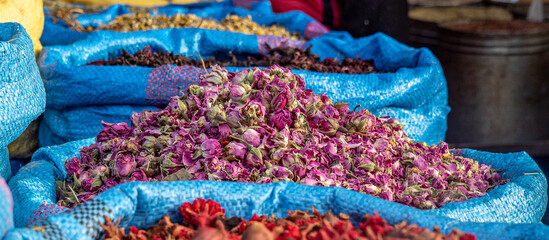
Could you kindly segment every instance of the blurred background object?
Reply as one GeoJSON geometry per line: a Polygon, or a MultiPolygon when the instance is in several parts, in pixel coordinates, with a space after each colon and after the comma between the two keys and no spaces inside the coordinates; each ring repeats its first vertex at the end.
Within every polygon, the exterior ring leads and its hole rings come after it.
{"type": "Polygon", "coordinates": [[[44,26],[44,16],[42,0],[5,0],[0,2],[0,23],[11,22],[16,22],[21,24],[29,35],[33,43],[34,51],[37,58],[42,48],[39,40],[44,26]]]}
{"type": "Polygon", "coordinates": [[[70,3],[76,3],[89,5],[106,6],[110,6],[114,4],[125,4],[135,6],[151,7],[156,6],[162,6],[170,4],[188,4],[202,2],[219,2],[223,0],[63,0],[70,3]]]}
{"type": "MultiPolygon", "coordinates": [[[[432,50],[440,61],[447,79],[449,92],[449,104],[452,109],[448,117],[448,128],[446,139],[452,147],[478,149],[493,152],[510,152],[527,151],[538,163],[545,173],[549,173],[549,93],[549,23],[539,21],[548,21],[549,0],[518,0],[510,1],[496,0],[474,1],[450,1],[444,0],[434,1],[409,0],[411,7],[409,12],[410,22],[409,44],[415,47],[426,47],[432,50]]],[[[546,213],[543,223],[549,223],[549,217],[546,213]]]]}
{"type": "MultiPolygon", "coordinates": [[[[301,0],[297,1],[279,0],[270,0],[274,12],[285,12],[297,10],[302,11],[333,30],[340,30],[349,32],[354,37],[361,37],[370,35],[378,32],[382,32],[402,42],[407,42],[408,38],[408,30],[409,26],[407,14],[408,10],[408,2],[405,0],[301,0]]],[[[257,0],[232,0],[233,4],[243,7],[249,8],[253,2],[257,2],[257,0]]]]}

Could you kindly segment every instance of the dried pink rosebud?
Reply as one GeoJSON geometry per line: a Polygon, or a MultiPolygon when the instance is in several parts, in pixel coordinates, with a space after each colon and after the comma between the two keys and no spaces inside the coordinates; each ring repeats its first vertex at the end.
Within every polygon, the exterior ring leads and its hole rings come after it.
{"type": "Polygon", "coordinates": [[[285,108],[289,100],[289,92],[286,88],[285,90],[277,95],[273,100],[272,106],[274,107],[274,110],[279,110],[285,108]]]}
{"type": "Polygon", "coordinates": [[[243,134],[243,138],[246,142],[254,147],[258,147],[260,145],[261,141],[261,136],[256,130],[249,128],[243,134]]]}
{"type": "Polygon", "coordinates": [[[231,97],[232,99],[237,101],[241,99],[242,96],[246,93],[246,89],[240,84],[232,84],[229,89],[231,94],[231,97]]]}
{"type": "Polygon", "coordinates": [[[130,175],[131,172],[133,172],[136,166],[136,161],[135,163],[134,157],[128,154],[119,154],[116,159],[115,162],[115,170],[118,176],[122,177],[126,177],[130,175]]]}
{"type": "Polygon", "coordinates": [[[138,169],[132,173],[131,177],[131,181],[146,181],[148,180],[147,176],[143,170],[139,169],[138,169]]]}
{"type": "Polygon", "coordinates": [[[116,180],[112,179],[108,179],[104,182],[104,186],[105,186],[109,189],[117,185],[118,185],[118,181],[117,183],[116,180]]]}
{"type": "Polygon", "coordinates": [[[81,162],[79,158],[78,157],[75,157],[71,158],[66,162],[65,167],[67,171],[67,175],[70,176],[74,176],[78,178],[82,170],[81,166],[81,162]]]}
{"type": "Polygon", "coordinates": [[[259,121],[263,121],[266,111],[265,107],[260,102],[256,100],[252,100],[248,99],[247,103],[241,108],[241,114],[242,116],[246,116],[251,120],[259,121]]]}
{"type": "Polygon", "coordinates": [[[202,156],[205,158],[212,158],[217,157],[221,155],[221,145],[218,140],[214,139],[206,139],[201,145],[202,152],[202,156]]]}
{"type": "Polygon", "coordinates": [[[292,118],[291,114],[288,110],[282,109],[277,111],[272,115],[272,116],[269,121],[270,125],[272,126],[274,125],[277,129],[281,130],[292,125],[292,118]]]}
{"type": "Polygon", "coordinates": [[[217,65],[216,65],[211,68],[209,72],[206,73],[199,76],[200,79],[211,84],[216,85],[220,85],[227,81],[228,81],[227,74],[228,73],[226,69],[222,68],[217,65]]]}
{"type": "Polygon", "coordinates": [[[88,192],[93,192],[99,190],[102,184],[102,181],[99,179],[101,178],[87,178],[82,181],[81,184],[82,189],[88,192]]]}
{"type": "Polygon", "coordinates": [[[247,153],[246,158],[246,163],[250,166],[254,167],[258,167],[263,166],[263,163],[262,154],[260,150],[256,148],[253,148],[247,153]]]}
{"type": "Polygon", "coordinates": [[[125,122],[121,123],[113,124],[102,122],[102,123],[104,127],[99,133],[96,138],[96,142],[106,141],[111,139],[118,138],[127,138],[132,135],[131,134],[131,128],[125,122]]]}
{"type": "Polygon", "coordinates": [[[226,116],[226,121],[229,126],[235,128],[239,127],[241,124],[241,118],[240,111],[232,110],[230,112],[229,110],[226,116]]]}
{"type": "Polygon", "coordinates": [[[221,138],[225,136],[232,135],[232,131],[229,125],[227,124],[223,124],[218,127],[219,133],[219,134],[221,138]]]}
{"type": "Polygon", "coordinates": [[[226,147],[225,145],[225,149],[227,149],[227,153],[236,157],[241,160],[244,160],[245,157],[247,152],[247,149],[245,145],[241,143],[235,142],[230,142],[226,147]]]}

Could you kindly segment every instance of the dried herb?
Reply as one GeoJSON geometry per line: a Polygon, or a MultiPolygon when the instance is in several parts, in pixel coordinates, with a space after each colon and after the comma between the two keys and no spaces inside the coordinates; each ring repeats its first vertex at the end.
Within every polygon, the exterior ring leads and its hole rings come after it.
{"type": "Polygon", "coordinates": [[[372,240],[395,239],[432,240],[476,240],[476,236],[455,229],[448,235],[442,234],[439,228],[434,225],[434,231],[423,229],[415,225],[410,225],[405,222],[392,226],[377,214],[373,216],[365,215],[358,228],[354,227],[346,214],[333,215],[330,211],[322,215],[312,207],[312,213],[300,211],[288,211],[288,216],[284,218],[276,218],[273,214],[269,217],[255,215],[248,220],[236,217],[227,218],[219,203],[210,200],[198,199],[191,203],[184,203],[179,209],[186,223],[171,223],[169,216],[165,216],[157,225],[145,230],[140,230],[133,226],[129,228],[130,232],[126,234],[124,229],[119,228],[120,219],[114,224],[111,219],[106,218],[107,224],[101,226],[106,232],[106,240],[143,240],[147,239],[156,240],[164,239],[183,240],[276,240],[288,240],[292,239],[315,240],[343,239],[372,240]],[[232,221],[231,225],[226,224],[232,221]]]}
{"type": "Polygon", "coordinates": [[[380,73],[384,72],[375,68],[373,60],[367,60],[346,58],[341,60],[331,59],[325,59],[321,61],[317,54],[311,54],[311,46],[304,50],[293,47],[281,47],[271,48],[267,45],[269,51],[266,56],[248,56],[248,60],[244,61],[239,61],[235,55],[229,53],[230,61],[220,61],[213,58],[206,59],[203,61],[196,60],[179,55],[162,51],[152,53],[151,48],[147,47],[138,51],[134,54],[130,54],[123,49],[120,57],[116,57],[107,61],[98,61],[92,62],[86,65],[114,65],[133,66],[158,67],[166,64],[181,65],[179,66],[188,65],[198,67],[202,67],[203,62],[207,66],[219,65],[223,67],[231,66],[242,67],[267,66],[277,65],[291,70],[296,69],[319,72],[330,73],[364,74],[371,73],[380,73]]]}
{"type": "Polygon", "coordinates": [[[287,37],[294,40],[303,39],[299,34],[290,32],[285,28],[277,24],[269,26],[260,25],[252,20],[251,16],[243,17],[235,15],[228,15],[221,21],[210,19],[201,18],[193,14],[178,14],[171,16],[156,16],[146,13],[137,13],[118,16],[116,19],[105,25],[92,30],[110,30],[120,32],[128,32],[170,28],[198,28],[218,30],[224,31],[239,32],[246,34],[257,35],[271,35],[287,37]]]}
{"type": "Polygon", "coordinates": [[[60,184],[60,205],[71,206],[88,200],[117,184],[136,181],[203,180],[266,183],[289,181],[315,186],[332,186],[341,187],[422,209],[436,208],[450,202],[458,202],[481,196],[495,187],[505,183],[497,172],[488,166],[452,153],[446,143],[431,145],[415,142],[404,133],[402,124],[388,117],[375,117],[365,109],[351,112],[346,103],[334,103],[327,97],[305,89],[304,79],[279,66],[263,69],[249,69],[231,74],[215,65],[208,73],[200,76],[201,83],[190,86],[184,95],[172,98],[168,106],[160,111],[146,111],[132,114],[130,127],[126,123],[106,124],[96,138],[96,143],[81,149],[80,156],[69,159],[66,164],[67,178],[64,184],[60,184]]]}

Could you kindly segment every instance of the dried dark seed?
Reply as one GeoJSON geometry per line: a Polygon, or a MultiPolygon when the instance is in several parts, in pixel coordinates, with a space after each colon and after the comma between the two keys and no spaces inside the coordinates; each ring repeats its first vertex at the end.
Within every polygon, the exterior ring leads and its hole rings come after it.
{"type": "MultiPolygon", "coordinates": [[[[291,70],[296,69],[318,72],[331,73],[363,74],[372,73],[381,73],[385,72],[375,68],[373,60],[352,59],[348,58],[339,61],[334,59],[325,59],[321,61],[318,55],[310,53],[311,47],[304,50],[292,47],[279,47],[275,48],[269,48],[269,53],[265,56],[248,56],[248,60],[240,61],[231,52],[227,61],[221,61],[214,58],[204,59],[204,64],[207,66],[219,65],[223,67],[231,66],[242,67],[267,66],[278,65],[291,70]]],[[[114,58],[108,61],[98,61],[92,62],[86,65],[115,65],[132,66],[157,67],[168,64],[181,65],[188,65],[198,67],[203,67],[202,61],[188,58],[184,56],[162,51],[153,53],[150,47],[146,47],[132,55],[122,49],[122,56],[114,58]]]]}

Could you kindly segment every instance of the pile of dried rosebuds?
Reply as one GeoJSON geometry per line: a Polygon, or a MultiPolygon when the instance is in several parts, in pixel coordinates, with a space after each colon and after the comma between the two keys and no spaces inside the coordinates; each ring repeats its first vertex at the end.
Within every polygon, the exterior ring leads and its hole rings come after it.
{"type": "Polygon", "coordinates": [[[351,111],[346,103],[332,101],[325,94],[319,95],[306,89],[304,79],[279,66],[264,69],[254,68],[231,73],[215,65],[208,73],[201,76],[202,82],[189,87],[186,94],[173,98],[164,110],[133,113],[130,127],[126,123],[106,125],[96,138],[96,143],[81,149],[80,156],[69,159],[66,164],[67,176],[64,182],[59,182],[59,204],[71,207],[85,201],[118,184],[136,181],[156,182],[161,181],[196,180],[229,181],[251,183],[270,183],[280,181],[289,181],[312,186],[332,186],[345,188],[421,209],[433,209],[450,202],[460,202],[483,195],[497,186],[506,183],[496,171],[488,166],[452,153],[445,142],[435,145],[415,142],[404,133],[402,124],[388,117],[376,117],[365,109],[351,111]]]}

